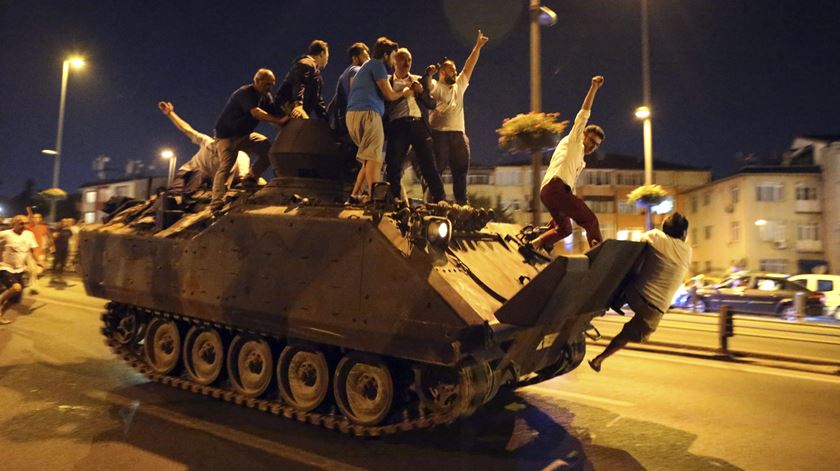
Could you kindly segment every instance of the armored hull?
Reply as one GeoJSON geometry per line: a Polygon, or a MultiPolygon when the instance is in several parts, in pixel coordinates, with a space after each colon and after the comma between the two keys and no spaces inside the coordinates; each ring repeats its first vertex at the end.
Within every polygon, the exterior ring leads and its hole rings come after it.
{"type": "Polygon", "coordinates": [[[357,435],[378,435],[451,422],[490,401],[500,387],[542,381],[572,370],[582,361],[585,346],[583,334],[592,318],[605,311],[644,249],[642,244],[610,240],[585,255],[562,257],[536,265],[525,263],[517,251],[518,226],[487,222],[486,212],[438,204],[396,210],[386,201],[358,207],[335,203],[344,188],[336,175],[324,178],[317,170],[338,162],[337,152],[294,144],[295,135],[309,138],[327,132],[314,123],[293,122],[274,145],[273,162],[279,176],[254,193],[232,191],[225,214],[214,220],[200,202],[178,215],[168,228],[149,220],[148,202],[122,211],[105,224],[81,233],[82,274],[88,294],[112,301],[103,317],[106,341],[123,358],[154,380],[357,435]]]}

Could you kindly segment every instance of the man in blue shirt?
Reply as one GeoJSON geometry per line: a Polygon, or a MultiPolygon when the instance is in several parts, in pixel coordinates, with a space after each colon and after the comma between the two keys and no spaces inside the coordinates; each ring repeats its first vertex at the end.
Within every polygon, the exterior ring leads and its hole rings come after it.
{"type": "Polygon", "coordinates": [[[336,134],[340,141],[350,140],[346,125],[346,117],[349,94],[350,89],[353,79],[362,65],[370,59],[370,52],[365,43],[357,42],[350,47],[347,52],[352,64],[346,68],[339,77],[334,96],[327,108],[327,114],[330,127],[336,134]]]}
{"type": "Polygon", "coordinates": [[[372,51],[372,59],[362,65],[352,82],[350,92],[346,118],[347,128],[351,138],[358,148],[357,158],[362,164],[351,197],[351,203],[354,199],[360,199],[364,187],[370,195],[373,184],[380,181],[384,157],[382,152],[385,140],[382,120],[385,110],[385,100],[392,101],[402,98],[413,97],[415,90],[419,90],[420,85],[405,88],[402,93],[394,91],[388,79],[388,67],[393,67],[395,53],[400,46],[386,37],[379,37],[372,51]]]}
{"type": "Polygon", "coordinates": [[[271,92],[276,80],[272,70],[260,69],[255,73],[253,84],[243,85],[231,95],[217,121],[215,128],[219,158],[219,167],[214,177],[210,209],[216,215],[224,204],[223,199],[227,189],[226,184],[239,151],[243,151],[256,159],[249,174],[242,181],[253,184],[269,166],[268,153],[271,143],[266,137],[254,131],[260,121],[281,125],[285,124],[289,118],[285,117],[280,118],[269,113],[274,111],[274,107],[271,92]]]}

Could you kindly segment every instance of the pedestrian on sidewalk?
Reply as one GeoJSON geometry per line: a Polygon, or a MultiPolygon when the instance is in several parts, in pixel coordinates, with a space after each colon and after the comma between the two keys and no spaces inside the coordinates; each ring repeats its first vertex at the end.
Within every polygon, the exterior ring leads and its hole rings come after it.
{"type": "Polygon", "coordinates": [[[630,342],[645,342],[656,329],[664,313],[670,306],[674,294],[681,284],[690,267],[692,248],[685,242],[689,223],[682,214],[676,212],[666,217],[662,224],[662,230],[656,229],[645,232],[640,239],[648,245],[644,252],[641,268],[624,292],[628,303],[634,312],[633,318],[625,324],[620,333],[614,337],[604,351],[588,362],[594,371],[599,372],[604,360],[624,347],[630,342]]]}
{"type": "MultiPolygon", "coordinates": [[[[8,324],[12,322],[4,317],[5,310],[12,304],[20,302],[23,291],[22,275],[27,268],[27,257],[36,257],[34,252],[38,245],[32,232],[25,228],[27,217],[19,214],[13,218],[11,229],[0,231],[0,241],[3,245],[2,254],[0,261],[0,308],[0,324],[8,324]]],[[[39,262],[36,262],[42,269],[43,265],[39,262]]]]}
{"type": "Polygon", "coordinates": [[[46,258],[47,250],[53,251],[51,234],[48,226],[44,223],[42,214],[38,213],[33,213],[31,208],[27,206],[28,218],[25,228],[32,233],[37,244],[32,257],[28,259],[27,264],[29,275],[29,282],[30,294],[37,295],[40,288],[39,275],[43,270],[46,258]]]}
{"type": "Polygon", "coordinates": [[[53,257],[51,284],[64,284],[63,275],[69,252],[69,241],[73,234],[70,228],[74,222],[72,218],[65,218],[61,220],[60,225],[57,231],[53,232],[53,245],[55,249],[53,257]]]}

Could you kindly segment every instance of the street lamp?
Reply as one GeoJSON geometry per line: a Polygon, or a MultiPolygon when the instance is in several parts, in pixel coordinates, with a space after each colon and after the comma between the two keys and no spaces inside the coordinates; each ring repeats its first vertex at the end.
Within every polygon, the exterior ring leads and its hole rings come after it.
{"type": "MultiPolygon", "coordinates": [[[[42,153],[49,155],[54,155],[52,187],[59,188],[60,161],[61,157],[64,121],[66,94],[70,68],[81,69],[86,65],[84,59],[78,56],[72,56],[63,61],[59,112],[57,133],[55,150],[42,149],[42,153]]],[[[51,199],[49,221],[54,223],[56,215],[56,201],[51,199]]]]}
{"type": "Polygon", "coordinates": [[[171,187],[174,177],[175,173],[175,169],[177,158],[172,150],[166,149],[160,153],[162,158],[169,161],[169,165],[168,180],[167,187],[171,187]]]}
{"type": "MultiPolygon", "coordinates": [[[[530,20],[530,73],[531,111],[536,112],[541,111],[541,93],[540,26],[550,27],[557,23],[557,14],[547,7],[541,5],[539,0],[530,0],[529,8],[530,20]]],[[[543,151],[532,151],[532,196],[531,201],[532,223],[537,227],[540,223],[541,202],[539,198],[541,181],[540,177],[543,151]]]]}

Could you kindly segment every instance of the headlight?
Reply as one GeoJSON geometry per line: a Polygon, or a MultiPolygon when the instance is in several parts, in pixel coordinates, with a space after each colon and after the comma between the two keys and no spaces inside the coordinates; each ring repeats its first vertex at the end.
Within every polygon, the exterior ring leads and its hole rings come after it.
{"type": "Polygon", "coordinates": [[[451,234],[451,223],[447,218],[432,216],[423,217],[423,224],[425,227],[425,237],[427,242],[443,250],[448,246],[451,234]]]}

